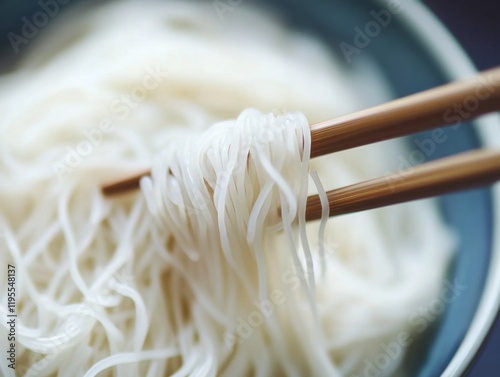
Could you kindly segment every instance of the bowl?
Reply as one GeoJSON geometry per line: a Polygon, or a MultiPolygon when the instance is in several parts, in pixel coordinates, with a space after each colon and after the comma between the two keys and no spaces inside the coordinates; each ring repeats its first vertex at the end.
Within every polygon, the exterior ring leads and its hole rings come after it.
{"type": "MultiPolygon", "coordinates": [[[[352,76],[364,78],[353,83],[363,97],[364,105],[373,105],[389,99],[383,93],[396,98],[427,89],[453,80],[472,76],[476,71],[464,52],[439,21],[421,3],[406,1],[318,0],[307,3],[299,0],[275,0],[271,2],[255,1],[265,7],[274,8],[296,28],[314,34],[329,46],[352,76]],[[370,79],[372,89],[367,91],[363,83],[370,79]]],[[[440,318],[406,357],[414,377],[455,376],[462,375],[473,359],[492,324],[499,306],[500,294],[500,245],[498,227],[500,212],[500,186],[441,196],[439,205],[446,222],[459,236],[459,242],[454,259],[448,273],[448,282],[465,287],[458,298],[449,303],[440,318]]],[[[483,146],[500,146],[499,117],[492,115],[473,122],[445,127],[446,141],[416,145],[415,140],[432,140],[432,131],[405,138],[409,152],[419,149],[427,161],[483,146]]],[[[22,3],[5,3],[0,6],[0,22],[2,34],[7,36],[0,47],[3,51],[0,67],[10,67],[20,57],[40,30],[24,40],[15,39],[12,33],[19,33],[25,23],[25,15],[43,11],[38,1],[26,1],[22,3]]],[[[54,0],[53,15],[46,11],[50,18],[72,6],[68,1],[54,0]]],[[[454,121],[444,117],[443,124],[454,121]]],[[[231,6],[236,7],[241,2],[233,1],[231,6]]]]}
{"type": "MultiPolygon", "coordinates": [[[[367,71],[380,74],[389,85],[395,98],[401,97],[439,85],[449,81],[473,76],[477,71],[453,37],[433,14],[422,3],[403,1],[335,1],[319,0],[307,5],[297,0],[275,0],[274,4],[298,27],[313,33],[327,43],[347,68],[367,77],[367,71]]],[[[500,190],[498,186],[445,195],[439,198],[439,205],[446,222],[459,236],[459,242],[447,280],[465,287],[459,298],[449,303],[440,320],[420,343],[417,350],[409,353],[407,362],[411,365],[412,377],[461,376],[470,364],[493,323],[499,305],[500,291],[499,259],[500,247],[498,225],[500,213],[499,200],[500,190]]],[[[428,161],[479,147],[500,145],[500,116],[493,114],[478,120],[444,128],[447,136],[446,141],[420,148],[428,161]]],[[[432,131],[405,138],[410,152],[417,149],[414,138],[432,140],[432,131]]],[[[444,117],[443,125],[451,123],[444,117]]],[[[359,92],[365,90],[360,85],[359,92]]]]}

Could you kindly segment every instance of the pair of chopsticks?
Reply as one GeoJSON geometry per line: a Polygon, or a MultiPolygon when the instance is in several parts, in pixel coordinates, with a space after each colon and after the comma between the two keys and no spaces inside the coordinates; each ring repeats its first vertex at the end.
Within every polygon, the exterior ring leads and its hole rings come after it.
{"type": "MultiPolygon", "coordinates": [[[[311,125],[311,158],[414,133],[430,129],[441,125],[452,126],[447,120],[470,120],[484,114],[500,110],[500,67],[484,72],[473,78],[465,81],[454,82],[360,111],[311,125]]],[[[331,216],[346,214],[477,187],[488,185],[500,180],[500,150],[478,149],[422,164],[403,174],[397,173],[332,190],[327,192],[331,216]]],[[[109,196],[126,192],[138,188],[140,177],[150,174],[150,171],[144,171],[132,177],[107,184],[102,187],[103,194],[109,196]]],[[[320,219],[323,209],[318,195],[307,198],[306,220],[320,219]]]]}

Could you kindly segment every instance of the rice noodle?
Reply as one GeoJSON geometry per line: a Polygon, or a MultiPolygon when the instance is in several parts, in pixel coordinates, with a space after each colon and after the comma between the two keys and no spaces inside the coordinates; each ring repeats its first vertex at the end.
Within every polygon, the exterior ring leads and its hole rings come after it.
{"type": "MultiPolygon", "coordinates": [[[[319,42],[288,30],[274,18],[242,6],[221,22],[211,3],[122,1],[59,19],[39,37],[17,69],[0,77],[0,259],[16,266],[17,327],[16,332],[17,372],[0,362],[0,374],[7,376],[222,376],[359,376],[380,351],[380,343],[391,341],[404,330],[413,336],[417,330],[407,321],[416,310],[436,297],[443,281],[453,243],[431,200],[330,219],[323,187],[333,188],[378,174],[402,148],[395,143],[310,160],[309,123],[333,117],[358,107],[345,78],[346,74],[319,42]],[[141,192],[113,199],[103,198],[98,187],[103,182],[152,166],[152,176],[141,180],[141,192]],[[306,196],[316,192],[322,196],[323,220],[305,224],[306,196]]],[[[0,317],[7,318],[6,268],[0,271],[0,317]]],[[[396,357],[379,375],[389,375],[401,368],[403,355],[396,357]]],[[[1,321],[0,339],[7,339],[8,325],[1,321]]]]}

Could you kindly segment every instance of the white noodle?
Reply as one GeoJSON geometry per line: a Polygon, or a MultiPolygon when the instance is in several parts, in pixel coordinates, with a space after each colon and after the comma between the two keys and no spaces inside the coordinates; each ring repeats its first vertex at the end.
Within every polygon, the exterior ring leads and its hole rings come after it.
{"type": "MultiPolygon", "coordinates": [[[[57,19],[35,40],[17,69],[0,77],[0,259],[16,266],[17,334],[17,374],[32,376],[234,376],[341,376],[362,375],[365,361],[378,356],[380,342],[390,342],[400,331],[416,332],[407,321],[411,315],[438,295],[453,244],[431,201],[329,219],[324,187],[333,188],[381,174],[401,148],[396,142],[309,160],[311,139],[308,124],[354,110],[358,105],[342,69],[319,42],[286,29],[278,20],[242,5],[221,22],[211,3],[130,0],[111,3],[91,11],[79,10],[57,19]],[[111,199],[101,196],[98,185],[145,168],[152,165],[152,177],[140,180],[141,192],[111,199]],[[305,224],[306,197],[319,191],[323,208],[322,220],[305,224]]],[[[6,269],[0,270],[0,317],[7,316],[6,269]]],[[[396,358],[380,375],[388,375],[400,367],[402,358],[396,358]]],[[[9,327],[1,321],[0,337],[6,340],[9,327]]],[[[1,361],[0,372],[7,376],[15,375],[1,361]]]]}

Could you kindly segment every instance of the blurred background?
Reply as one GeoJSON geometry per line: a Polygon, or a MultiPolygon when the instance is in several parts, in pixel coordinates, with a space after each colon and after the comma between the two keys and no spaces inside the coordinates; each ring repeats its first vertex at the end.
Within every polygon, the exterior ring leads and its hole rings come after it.
{"type": "MultiPolygon", "coordinates": [[[[479,0],[474,2],[463,0],[456,0],[452,2],[445,0],[425,0],[424,3],[439,17],[466,51],[478,69],[483,70],[500,65],[500,2],[492,0],[479,0]]],[[[497,315],[496,321],[481,349],[466,375],[468,377],[480,377],[489,376],[500,367],[500,360],[498,356],[498,349],[500,349],[500,316],[497,315]]]]}
{"type": "Polygon", "coordinates": [[[440,19],[444,23],[467,52],[478,69],[482,70],[494,67],[500,65],[500,2],[493,0],[479,0],[474,2],[463,0],[456,0],[452,2],[445,0],[425,0],[424,2],[440,19]]]}

